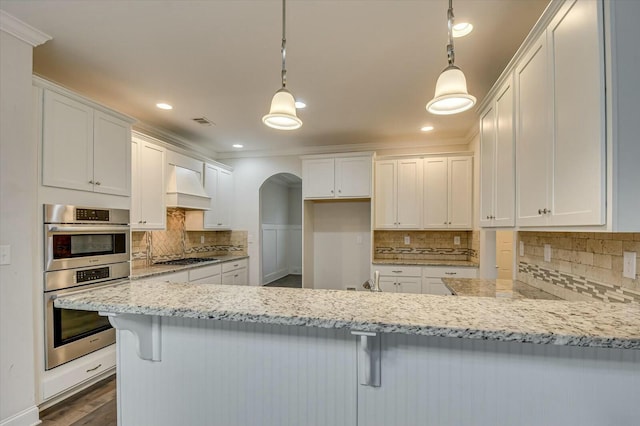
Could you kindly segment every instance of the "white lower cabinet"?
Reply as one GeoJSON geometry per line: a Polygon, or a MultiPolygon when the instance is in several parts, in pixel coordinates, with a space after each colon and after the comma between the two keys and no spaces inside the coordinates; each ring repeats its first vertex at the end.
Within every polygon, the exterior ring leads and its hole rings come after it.
{"type": "Polygon", "coordinates": [[[222,284],[222,264],[215,264],[201,267],[189,270],[189,283],[204,284],[222,284]]]}
{"type": "Polygon", "coordinates": [[[147,279],[151,280],[168,281],[172,282],[185,283],[189,282],[189,272],[187,269],[182,271],[174,272],[165,274],[155,277],[150,277],[147,279]]]}
{"type": "Polygon", "coordinates": [[[383,292],[446,295],[451,295],[452,293],[442,281],[442,278],[477,278],[478,268],[474,267],[425,266],[405,265],[374,265],[372,267],[372,276],[375,271],[380,271],[380,287],[383,292]]]}
{"type": "Polygon", "coordinates": [[[221,284],[228,285],[248,285],[247,260],[245,259],[241,259],[243,260],[227,262],[222,264],[222,273],[221,284]]]}

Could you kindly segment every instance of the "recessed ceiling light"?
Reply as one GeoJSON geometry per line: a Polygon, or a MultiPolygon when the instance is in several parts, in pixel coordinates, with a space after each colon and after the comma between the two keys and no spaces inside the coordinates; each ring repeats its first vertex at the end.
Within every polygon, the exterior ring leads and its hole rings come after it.
{"type": "Polygon", "coordinates": [[[172,110],[173,108],[173,106],[167,103],[166,103],[160,102],[162,103],[157,103],[156,106],[161,109],[166,110],[172,110]]]}
{"type": "Polygon", "coordinates": [[[241,144],[233,144],[232,146],[235,148],[243,148],[243,145],[241,144]]]}
{"type": "Polygon", "coordinates": [[[296,101],[295,103],[295,107],[298,109],[302,109],[306,107],[306,103],[305,103],[301,101],[296,101]]]}
{"type": "Polygon", "coordinates": [[[460,22],[462,23],[455,24],[452,29],[452,33],[453,37],[457,37],[456,38],[465,36],[472,32],[473,28],[473,25],[469,23],[465,22],[460,22]]]}
{"type": "Polygon", "coordinates": [[[421,128],[421,131],[426,132],[432,131],[435,128],[432,126],[425,126],[421,128]]]}

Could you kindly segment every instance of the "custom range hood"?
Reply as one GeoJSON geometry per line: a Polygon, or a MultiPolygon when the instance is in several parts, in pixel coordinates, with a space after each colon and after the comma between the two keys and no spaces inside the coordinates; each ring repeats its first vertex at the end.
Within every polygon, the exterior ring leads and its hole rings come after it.
{"type": "Polygon", "coordinates": [[[166,207],[171,208],[182,208],[188,210],[210,210],[211,199],[206,193],[202,184],[201,173],[187,168],[172,164],[168,165],[168,175],[166,191],[166,207]]]}

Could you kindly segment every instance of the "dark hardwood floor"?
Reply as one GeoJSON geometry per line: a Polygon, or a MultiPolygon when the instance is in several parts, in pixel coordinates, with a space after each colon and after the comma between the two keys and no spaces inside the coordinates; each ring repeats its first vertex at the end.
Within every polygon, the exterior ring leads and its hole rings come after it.
{"type": "Polygon", "coordinates": [[[272,282],[265,285],[267,287],[281,287],[298,288],[302,288],[302,275],[295,275],[291,274],[272,282]]]}
{"type": "Polygon", "coordinates": [[[117,426],[116,391],[116,376],[114,375],[69,398],[41,412],[40,416],[43,426],[117,426]]]}

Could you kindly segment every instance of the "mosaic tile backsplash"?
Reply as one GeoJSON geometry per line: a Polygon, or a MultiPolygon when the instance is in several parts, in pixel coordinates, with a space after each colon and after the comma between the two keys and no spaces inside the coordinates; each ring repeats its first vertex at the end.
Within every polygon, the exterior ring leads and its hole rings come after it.
{"type": "Polygon", "coordinates": [[[567,300],[598,300],[614,302],[633,302],[640,303],[640,279],[637,274],[634,279],[623,277],[623,252],[636,252],[636,262],[640,266],[640,233],[576,233],[554,232],[518,232],[518,252],[521,241],[524,245],[524,256],[518,256],[518,279],[567,300]],[[544,244],[551,245],[551,262],[544,262],[544,244]]]}
{"type": "Polygon", "coordinates": [[[474,249],[474,237],[473,232],[467,231],[374,231],[374,260],[414,260],[418,261],[431,260],[445,260],[478,261],[479,235],[478,242],[474,249]],[[460,244],[454,244],[455,236],[460,237],[460,244]],[[404,243],[406,235],[410,239],[409,245],[404,243]]]}
{"type": "Polygon", "coordinates": [[[230,255],[247,255],[247,231],[185,231],[185,212],[181,209],[167,209],[167,229],[163,231],[148,231],[132,232],[132,260],[134,268],[148,266],[156,262],[189,257],[204,257],[230,255]],[[204,235],[204,242],[200,241],[204,235]]]}

